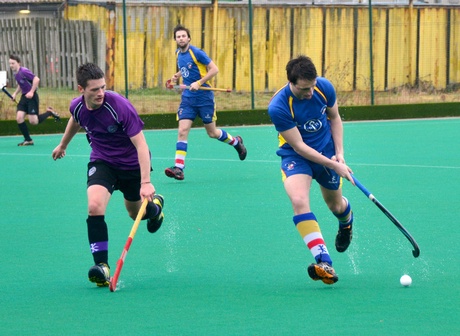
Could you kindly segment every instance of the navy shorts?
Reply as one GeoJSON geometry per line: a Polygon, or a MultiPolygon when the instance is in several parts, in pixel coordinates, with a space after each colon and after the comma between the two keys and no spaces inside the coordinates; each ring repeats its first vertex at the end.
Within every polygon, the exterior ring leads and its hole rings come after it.
{"type": "Polygon", "coordinates": [[[26,98],[26,97],[23,93],[17,106],[17,111],[23,111],[30,115],[38,115],[39,113],[39,97],[37,93],[36,91],[31,99],[26,98]]]}
{"type": "MultiPolygon", "coordinates": [[[[281,168],[283,179],[296,174],[305,174],[310,176],[315,180],[323,187],[330,190],[338,190],[342,184],[342,179],[335,171],[324,166],[310,161],[295,153],[281,156],[281,168]]],[[[331,141],[321,153],[323,155],[330,158],[335,154],[334,143],[331,141]]]]}
{"type": "Polygon", "coordinates": [[[205,102],[198,103],[195,98],[186,97],[182,97],[181,103],[178,110],[177,115],[178,120],[186,119],[195,120],[198,115],[201,118],[204,124],[208,124],[217,121],[216,108],[215,103],[213,99],[208,100],[205,102]]]}
{"type": "Polygon", "coordinates": [[[119,190],[123,193],[124,197],[127,201],[134,202],[141,200],[140,193],[140,183],[141,181],[140,170],[123,170],[114,168],[106,164],[105,162],[99,160],[97,161],[88,163],[87,180],[87,187],[94,185],[99,185],[103,186],[112,194],[114,190],[119,190]]]}

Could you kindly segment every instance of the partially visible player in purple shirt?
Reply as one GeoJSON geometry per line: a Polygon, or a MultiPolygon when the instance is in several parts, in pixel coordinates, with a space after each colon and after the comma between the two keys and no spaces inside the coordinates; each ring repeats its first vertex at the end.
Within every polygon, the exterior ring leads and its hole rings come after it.
{"type": "Polygon", "coordinates": [[[147,228],[149,232],[154,233],[160,228],[164,217],[162,210],[164,202],[163,197],[155,193],[155,189],[150,178],[151,169],[150,152],[142,130],[143,123],[132,104],[124,97],[112,91],[106,91],[106,84],[103,71],[96,64],[88,63],[79,67],[77,71],[77,78],[78,90],[82,95],[71,102],[70,107],[71,115],[64,134],[59,145],[53,150],[52,155],[54,160],[63,158],[66,154],[66,150],[71,140],[82,127],[85,131],[90,145],[92,149],[88,165],[87,180],[88,213],[87,224],[89,243],[95,265],[90,268],[88,275],[89,280],[101,287],[110,286],[110,269],[108,261],[108,229],[105,220],[106,207],[114,190],[119,190],[123,193],[125,206],[131,219],[135,219],[140,208],[143,198],[149,200],[143,219],[147,219],[147,228]]]}
{"type": "Polygon", "coordinates": [[[28,115],[29,122],[33,125],[36,125],[42,122],[51,116],[57,121],[61,120],[59,116],[50,106],[44,114],[39,114],[39,98],[37,91],[40,79],[27,68],[21,66],[21,61],[18,55],[10,55],[9,60],[9,65],[14,75],[18,85],[15,91],[12,95],[12,99],[15,101],[17,94],[22,93],[19,103],[17,105],[17,121],[19,129],[24,137],[24,141],[18,144],[18,146],[28,146],[35,145],[31,137],[26,123],[25,122],[25,116],[28,115]]]}

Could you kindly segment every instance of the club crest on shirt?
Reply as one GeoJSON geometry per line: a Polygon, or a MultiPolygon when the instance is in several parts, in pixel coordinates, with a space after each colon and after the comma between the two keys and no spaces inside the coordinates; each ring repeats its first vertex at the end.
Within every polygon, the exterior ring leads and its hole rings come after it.
{"type": "Polygon", "coordinates": [[[117,131],[118,127],[118,125],[111,125],[107,127],[107,131],[110,133],[115,133],[117,131]]]}
{"type": "Polygon", "coordinates": [[[189,74],[189,70],[187,68],[183,67],[179,70],[181,70],[181,76],[184,78],[188,78],[190,73],[189,74]]]}
{"type": "Polygon", "coordinates": [[[322,127],[322,123],[320,120],[316,119],[310,119],[312,120],[308,120],[303,126],[304,130],[310,133],[313,133],[319,131],[322,127]]]}

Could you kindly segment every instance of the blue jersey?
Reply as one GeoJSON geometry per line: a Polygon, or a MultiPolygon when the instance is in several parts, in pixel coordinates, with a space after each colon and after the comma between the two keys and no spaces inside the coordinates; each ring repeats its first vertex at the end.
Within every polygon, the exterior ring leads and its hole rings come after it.
{"type": "MultiPolygon", "coordinates": [[[[202,50],[194,46],[190,45],[187,51],[182,53],[179,48],[176,52],[177,64],[183,79],[183,83],[188,86],[204,77],[207,72],[207,66],[211,61],[208,55],[202,50]]],[[[213,99],[214,95],[212,91],[199,90],[197,91],[184,90],[182,94],[185,97],[192,97],[209,99],[213,99]]],[[[203,83],[203,86],[210,87],[209,83],[203,83]]]]}
{"type": "MultiPolygon", "coordinates": [[[[330,81],[322,77],[317,77],[316,85],[311,99],[305,99],[301,100],[295,97],[290,88],[289,83],[276,92],[269,103],[268,112],[273,123],[278,132],[282,132],[297,127],[305,143],[320,153],[331,140],[332,136],[326,112],[327,107],[333,107],[336,101],[336,93],[334,88],[330,81]]],[[[279,146],[278,155],[286,155],[295,153],[292,148],[279,133],[279,146]]]]}
{"type": "Polygon", "coordinates": [[[88,110],[85,103],[83,96],[73,99],[70,105],[70,112],[79,125],[84,128],[87,134],[88,140],[92,149],[90,157],[91,162],[101,160],[116,168],[131,170],[140,169],[137,151],[130,138],[138,134],[142,131],[144,125],[131,103],[124,97],[112,91],[106,91],[103,103],[97,110],[88,110]]]}

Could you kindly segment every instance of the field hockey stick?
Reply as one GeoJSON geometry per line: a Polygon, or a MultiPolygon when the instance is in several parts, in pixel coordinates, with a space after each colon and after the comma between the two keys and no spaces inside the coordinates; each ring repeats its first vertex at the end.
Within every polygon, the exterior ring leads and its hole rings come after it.
{"type": "MultiPolygon", "coordinates": [[[[186,89],[190,89],[190,86],[184,85],[185,84],[178,85],[174,85],[171,80],[168,80],[165,85],[167,89],[179,89],[183,90],[186,89]]],[[[229,89],[218,88],[204,87],[203,86],[199,88],[199,90],[210,91],[229,92],[233,92],[231,91],[233,90],[229,89]]]]}
{"type": "Polygon", "coordinates": [[[415,240],[411,235],[404,227],[395,217],[395,216],[382,205],[368,189],[357,180],[355,176],[351,175],[354,181],[356,186],[376,205],[395,225],[403,234],[409,241],[413,247],[412,253],[415,259],[420,255],[420,250],[418,245],[415,240]]]}
{"type": "MultiPolygon", "coordinates": [[[[218,88],[204,87],[200,87],[199,90],[211,91],[228,92],[232,92],[232,90],[230,89],[218,88]]],[[[190,86],[185,85],[181,84],[183,85],[175,85],[174,84],[173,89],[190,89],[190,86]]]]}
{"type": "Polygon", "coordinates": [[[140,222],[144,214],[149,199],[145,198],[140,208],[130,233],[126,242],[123,250],[121,256],[117,262],[117,266],[114,275],[111,279],[109,287],[110,291],[113,292],[116,290],[117,282],[123,266],[124,265],[124,261],[129,250],[132,242],[135,235],[140,222]]]}
{"type": "Polygon", "coordinates": [[[2,89],[3,92],[13,101],[17,104],[16,100],[14,99],[13,98],[11,94],[7,91],[6,86],[3,86],[2,89]]]}

